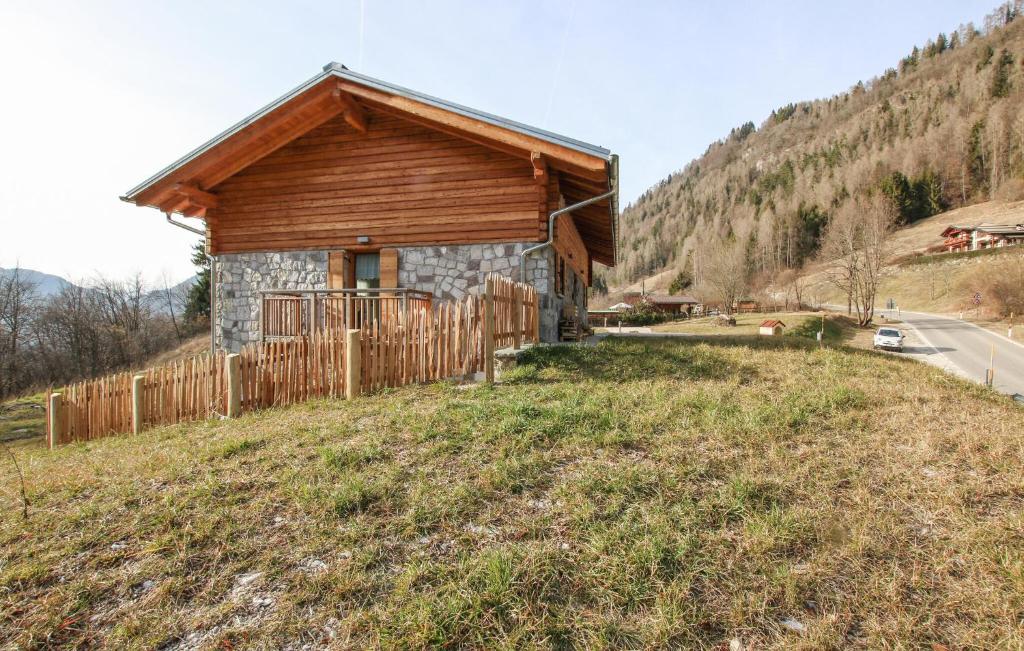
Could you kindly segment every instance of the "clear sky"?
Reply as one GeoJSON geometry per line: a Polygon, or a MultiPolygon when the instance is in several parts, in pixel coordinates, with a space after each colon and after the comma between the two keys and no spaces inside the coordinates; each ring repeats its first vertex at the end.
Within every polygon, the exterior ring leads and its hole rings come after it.
{"type": "Polygon", "coordinates": [[[227,127],[320,71],[322,64],[336,60],[358,72],[610,148],[621,156],[623,207],[656,181],[703,153],[708,144],[749,119],[760,125],[774,107],[838,93],[891,67],[915,45],[970,20],[979,23],[997,0],[798,0],[715,2],[584,1],[384,0],[188,2],[66,2],[6,0],[0,5],[0,134],[0,266],[21,266],[83,280],[100,273],[117,277],[141,271],[152,282],[165,275],[177,281],[190,275],[189,247],[196,237],[166,224],[159,212],[119,202],[118,195],[227,127]]]}

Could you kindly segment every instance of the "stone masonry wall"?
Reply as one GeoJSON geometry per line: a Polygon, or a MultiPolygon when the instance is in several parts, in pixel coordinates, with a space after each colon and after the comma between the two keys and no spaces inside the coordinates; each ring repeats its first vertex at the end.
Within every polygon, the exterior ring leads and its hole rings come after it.
{"type": "MultiPolygon", "coordinates": [[[[439,299],[458,300],[468,294],[478,294],[483,291],[484,279],[488,273],[498,273],[519,281],[521,252],[537,243],[512,243],[414,247],[401,248],[399,255],[399,283],[401,287],[430,291],[439,299]]],[[[550,247],[528,256],[526,264],[526,280],[537,288],[540,300],[540,332],[542,341],[551,342],[558,340],[558,323],[564,304],[574,299],[573,287],[580,315],[586,316],[586,288],[582,281],[573,274],[568,278],[565,297],[559,297],[553,293],[554,253],[550,247]]]]}
{"type": "Polygon", "coordinates": [[[259,339],[260,290],[274,289],[295,290],[326,289],[327,285],[328,251],[298,251],[287,252],[224,254],[217,256],[217,319],[219,326],[216,330],[219,347],[232,352],[238,352],[243,344],[259,339]]]}
{"type": "MultiPolygon", "coordinates": [[[[264,253],[224,254],[217,257],[217,343],[226,350],[237,352],[243,344],[257,340],[259,335],[260,290],[276,289],[287,290],[325,289],[327,285],[328,251],[298,251],[264,253]]],[[[481,294],[486,273],[499,273],[519,281],[520,252],[536,243],[513,243],[446,246],[405,247],[399,250],[399,283],[400,287],[430,291],[438,299],[457,300],[469,294],[481,294]]],[[[537,288],[540,300],[540,328],[542,341],[557,341],[559,319],[565,304],[575,299],[581,315],[586,315],[586,287],[573,273],[568,276],[565,297],[553,293],[554,252],[549,247],[529,256],[526,266],[526,280],[537,288]]]]}

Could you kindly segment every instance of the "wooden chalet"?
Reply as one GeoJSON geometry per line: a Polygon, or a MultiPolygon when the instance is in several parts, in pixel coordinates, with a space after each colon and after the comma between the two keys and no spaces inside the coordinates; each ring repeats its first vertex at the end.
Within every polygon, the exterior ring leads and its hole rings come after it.
{"type": "Polygon", "coordinates": [[[642,301],[649,303],[657,310],[671,315],[690,315],[693,310],[701,302],[692,297],[683,295],[675,296],[636,292],[627,292],[624,296],[624,302],[630,305],[635,305],[642,301]]]}
{"type": "Polygon", "coordinates": [[[542,340],[556,339],[560,318],[585,320],[587,295],[595,263],[611,266],[616,262],[618,158],[606,149],[425,95],[353,72],[333,62],[319,74],[191,152],[126,193],[121,199],[172,215],[201,219],[213,270],[215,338],[228,350],[268,335],[268,313],[293,299],[312,300],[313,309],[299,318],[305,330],[319,325],[316,296],[338,293],[367,298],[386,296],[412,300],[456,299],[482,290],[484,274],[495,271],[536,285],[540,298],[542,340]]]}
{"type": "Polygon", "coordinates": [[[1024,224],[1006,225],[995,225],[983,224],[981,225],[950,225],[942,231],[943,242],[941,249],[947,252],[955,252],[970,251],[1016,245],[1024,243],[1024,224]]]}

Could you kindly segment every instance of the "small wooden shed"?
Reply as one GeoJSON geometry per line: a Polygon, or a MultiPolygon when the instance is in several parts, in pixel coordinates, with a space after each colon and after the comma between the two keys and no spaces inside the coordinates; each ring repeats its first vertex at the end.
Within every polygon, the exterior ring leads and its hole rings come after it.
{"type": "Polygon", "coordinates": [[[766,336],[777,336],[782,335],[786,324],[779,320],[769,319],[762,322],[759,327],[759,334],[766,336]]]}

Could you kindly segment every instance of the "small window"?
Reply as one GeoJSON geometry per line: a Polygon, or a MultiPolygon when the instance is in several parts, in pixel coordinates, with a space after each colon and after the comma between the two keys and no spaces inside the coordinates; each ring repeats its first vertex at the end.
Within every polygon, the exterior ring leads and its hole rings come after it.
{"type": "Polygon", "coordinates": [[[378,253],[367,253],[355,255],[355,277],[357,289],[372,289],[379,288],[380,284],[380,257],[378,253]]]}

